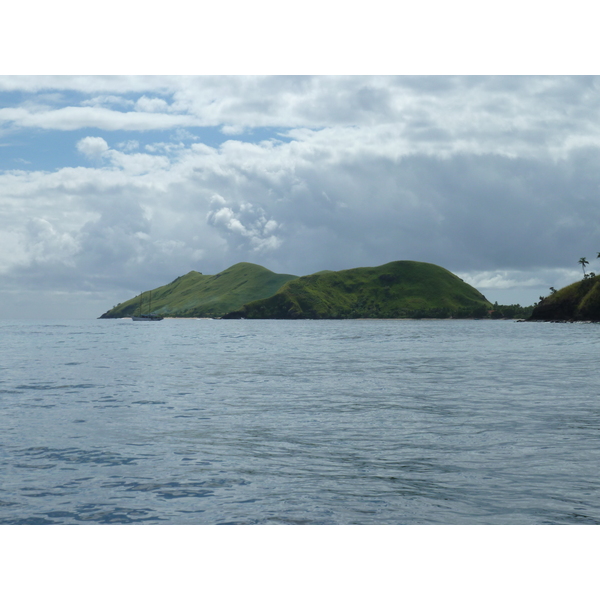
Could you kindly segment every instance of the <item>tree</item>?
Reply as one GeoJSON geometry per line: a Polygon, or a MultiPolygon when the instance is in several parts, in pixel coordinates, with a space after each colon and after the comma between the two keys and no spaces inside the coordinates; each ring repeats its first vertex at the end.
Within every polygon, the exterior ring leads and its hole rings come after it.
{"type": "Polygon", "coordinates": [[[585,278],[585,265],[589,264],[589,261],[584,257],[583,257],[579,259],[578,263],[581,264],[584,276],[585,278]]]}

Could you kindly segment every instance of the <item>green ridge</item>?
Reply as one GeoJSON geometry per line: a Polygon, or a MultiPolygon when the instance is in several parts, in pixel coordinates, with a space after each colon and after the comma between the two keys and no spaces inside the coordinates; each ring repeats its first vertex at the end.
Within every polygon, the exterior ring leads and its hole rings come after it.
{"type": "MultiPolygon", "coordinates": [[[[163,317],[217,317],[240,308],[245,303],[273,295],[286,282],[297,277],[293,275],[277,274],[261,266],[249,263],[239,263],[215,275],[206,275],[193,271],[176,279],[169,284],[151,290],[152,312],[163,317]]],[[[120,304],[103,314],[100,318],[118,318],[132,316],[140,305],[140,295],[120,304]]],[[[144,303],[148,302],[149,294],[144,292],[144,303]]],[[[146,303],[143,310],[147,310],[146,303]]]]}
{"type": "Polygon", "coordinates": [[[600,321],[600,275],[589,277],[560,289],[540,301],[534,308],[529,321],[600,321]]]}
{"type": "Polygon", "coordinates": [[[289,319],[382,318],[414,318],[485,317],[492,306],[482,294],[449,271],[433,264],[410,261],[396,261],[378,267],[358,268],[336,272],[326,271],[290,280],[273,296],[247,303],[241,309],[228,314],[223,318],[289,319]]]}

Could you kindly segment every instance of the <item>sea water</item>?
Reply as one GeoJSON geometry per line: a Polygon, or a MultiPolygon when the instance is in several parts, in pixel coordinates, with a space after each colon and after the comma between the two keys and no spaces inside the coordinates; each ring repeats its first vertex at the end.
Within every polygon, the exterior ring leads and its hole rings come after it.
{"type": "Polygon", "coordinates": [[[260,320],[167,320],[147,323],[124,320],[0,321],[0,524],[600,524],[600,377],[599,372],[600,326],[592,324],[517,323],[512,321],[410,320],[278,321],[260,320]]]}

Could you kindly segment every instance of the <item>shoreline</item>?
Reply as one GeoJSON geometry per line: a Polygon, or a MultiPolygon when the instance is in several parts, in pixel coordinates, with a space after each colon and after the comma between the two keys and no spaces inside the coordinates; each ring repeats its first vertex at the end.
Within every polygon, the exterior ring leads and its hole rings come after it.
{"type": "MultiPolygon", "coordinates": [[[[488,318],[434,318],[430,317],[416,318],[405,317],[393,318],[374,318],[365,317],[341,319],[329,319],[325,318],[317,319],[306,318],[288,319],[280,319],[270,318],[272,319],[256,318],[222,319],[222,317],[170,317],[164,316],[163,320],[243,320],[256,321],[502,321],[525,322],[525,319],[505,318],[496,319],[488,318]]],[[[101,320],[131,320],[131,317],[115,317],[113,318],[104,318],[101,320]]]]}

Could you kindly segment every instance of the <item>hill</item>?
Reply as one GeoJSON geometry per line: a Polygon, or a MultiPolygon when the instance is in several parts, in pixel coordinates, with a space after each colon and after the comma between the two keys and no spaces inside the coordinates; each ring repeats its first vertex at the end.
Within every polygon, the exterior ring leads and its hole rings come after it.
{"type": "Polygon", "coordinates": [[[549,296],[542,299],[534,308],[531,316],[527,321],[600,321],[600,275],[591,277],[587,276],[581,280],[556,291],[549,296]]]}
{"type": "MultiPolygon", "coordinates": [[[[251,301],[269,297],[279,290],[284,283],[297,277],[293,275],[277,274],[261,266],[249,263],[239,263],[215,275],[206,275],[193,271],[176,279],[169,284],[151,290],[152,312],[158,315],[173,317],[216,317],[240,308],[244,304],[251,301]]],[[[132,316],[140,305],[140,295],[120,304],[103,314],[100,318],[116,318],[132,316]]],[[[144,292],[144,303],[148,300],[149,294],[144,292]]]]}
{"type": "Polygon", "coordinates": [[[225,318],[281,319],[390,318],[414,318],[485,317],[492,306],[482,294],[455,275],[443,268],[432,264],[412,261],[396,261],[377,267],[358,268],[340,271],[326,271],[288,281],[278,292],[269,298],[258,300],[245,304],[240,310],[227,314],[225,318]]]}

